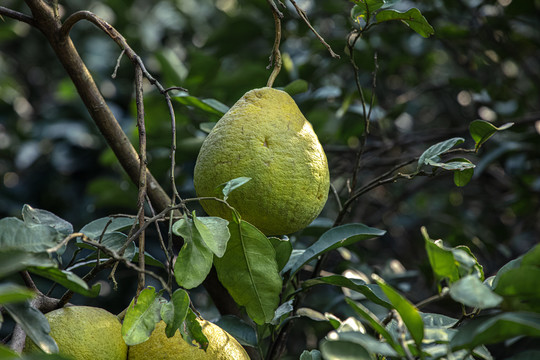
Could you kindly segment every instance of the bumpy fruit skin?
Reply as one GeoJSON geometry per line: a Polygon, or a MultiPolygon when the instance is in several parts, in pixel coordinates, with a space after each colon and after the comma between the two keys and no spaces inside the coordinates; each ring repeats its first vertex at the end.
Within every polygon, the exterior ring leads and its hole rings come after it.
{"type": "MultiPolygon", "coordinates": [[[[249,177],[253,179],[232,192],[227,200],[240,214],[242,219],[254,225],[267,235],[278,235],[289,234],[304,228],[318,216],[327,200],[329,187],[329,173],[326,155],[311,125],[303,115],[294,101],[286,92],[270,88],[262,88],[249,91],[220,119],[205,140],[199,153],[194,172],[194,184],[198,197],[215,197],[224,198],[219,185],[238,177],[249,177]]],[[[204,200],[200,203],[208,214],[231,220],[233,214],[225,205],[213,200],[204,200]]]]}
{"type": "MultiPolygon", "coordinates": [[[[71,306],[55,310],[50,312],[45,315],[49,322],[51,329],[50,334],[57,344],[61,355],[77,360],[125,360],[127,356],[127,346],[124,341],[121,334],[121,324],[117,317],[104,309],[86,306],[71,306]]],[[[28,338],[23,352],[29,352],[40,351],[33,341],[28,338]]]]}
{"type": "Polygon", "coordinates": [[[230,335],[218,326],[202,319],[200,322],[204,333],[209,340],[209,344],[206,352],[198,347],[190,345],[184,341],[178,330],[173,337],[167,338],[165,332],[166,324],[162,321],[156,324],[156,327],[148,340],[140,344],[129,347],[128,360],[145,360],[149,359],[156,360],[249,360],[248,355],[239,343],[230,335]]]}

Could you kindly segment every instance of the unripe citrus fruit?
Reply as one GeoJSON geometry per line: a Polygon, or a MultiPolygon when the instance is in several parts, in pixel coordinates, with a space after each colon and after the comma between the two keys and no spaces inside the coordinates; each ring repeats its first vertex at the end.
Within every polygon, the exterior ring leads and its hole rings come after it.
{"type": "MultiPolygon", "coordinates": [[[[60,354],[75,360],[125,360],[127,356],[127,346],[122,338],[121,329],[121,324],[117,317],[104,309],[86,306],[71,306],[58,309],[44,315],[48,320],[51,328],[50,335],[56,342],[58,346],[60,354]]],[[[28,337],[25,346],[24,352],[28,352],[39,351],[38,348],[28,337]]]]}
{"type": "MultiPolygon", "coordinates": [[[[249,91],[220,119],[205,140],[199,153],[194,172],[194,184],[198,197],[216,197],[223,198],[220,185],[238,177],[249,177],[251,180],[232,192],[227,200],[240,214],[243,219],[255,226],[267,235],[279,235],[292,233],[306,227],[318,216],[327,200],[329,185],[329,173],[326,155],[311,125],[303,115],[294,101],[286,92],[267,87],[249,91]]],[[[209,215],[232,219],[231,210],[216,200],[204,200],[200,202],[209,215]]]]}
{"type": "Polygon", "coordinates": [[[184,341],[178,330],[173,337],[168,338],[165,332],[166,324],[162,321],[156,324],[156,327],[148,340],[140,344],[129,347],[128,360],[145,360],[149,359],[160,360],[250,360],[243,347],[233,337],[218,326],[205,320],[201,320],[202,331],[206,336],[209,342],[206,352],[198,347],[191,345],[184,341]]]}

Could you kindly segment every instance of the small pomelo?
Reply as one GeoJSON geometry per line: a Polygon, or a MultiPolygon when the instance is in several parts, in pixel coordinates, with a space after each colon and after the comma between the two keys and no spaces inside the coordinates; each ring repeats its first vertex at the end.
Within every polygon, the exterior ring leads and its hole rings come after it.
{"type": "MultiPolygon", "coordinates": [[[[194,172],[194,184],[198,197],[216,197],[223,198],[220,185],[238,177],[249,177],[251,180],[232,192],[227,200],[230,205],[237,209],[243,219],[255,226],[267,235],[290,234],[307,226],[318,216],[327,200],[329,185],[329,173],[326,155],[311,125],[305,118],[292,98],[284,91],[266,87],[249,91],[220,119],[205,140],[199,153],[194,172]]],[[[231,210],[221,203],[213,200],[204,200],[200,203],[209,215],[232,219],[231,210]]]]}
{"type": "Polygon", "coordinates": [[[218,326],[205,320],[201,320],[202,331],[206,336],[209,342],[206,352],[198,347],[191,345],[184,341],[178,330],[173,337],[168,338],[165,333],[166,324],[162,321],[156,324],[156,327],[148,340],[140,344],[129,347],[128,360],[145,360],[149,359],[160,360],[249,360],[249,357],[241,345],[229,334],[218,326]]]}
{"type": "MultiPolygon", "coordinates": [[[[122,325],[116,316],[104,309],[86,306],[69,306],[52,311],[44,315],[49,321],[51,330],[49,335],[56,341],[61,355],[77,360],[125,360],[127,356],[127,346],[122,338],[121,329],[122,325]]],[[[24,352],[41,351],[31,339],[27,338],[24,352]]]]}

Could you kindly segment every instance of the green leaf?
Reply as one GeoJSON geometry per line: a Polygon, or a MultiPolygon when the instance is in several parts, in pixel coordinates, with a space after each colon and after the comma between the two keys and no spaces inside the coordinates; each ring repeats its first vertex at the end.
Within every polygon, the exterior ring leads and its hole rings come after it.
{"type": "Polygon", "coordinates": [[[423,152],[418,160],[417,171],[419,171],[422,167],[430,162],[435,163],[439,163],[439,157],[447,151],[456,145],[464,142],[464,138],[453,138],[446,140],[433,145],[423,152]]]}
{"type": "Polygon", "coordinates": [[[193,220],[186,217],[176,222],[173,226],[173,232],[184,239],[184,244],[181,249],[174,265],[174,273],[176,281],[180,286],[189,289],[196,287],[204,281],[211,269],[213,261],[213,253],[207,246],[203,240],[198,230],[194,224],[193,220]]]}
{"type": "Polygon", "coordinates": [[[476,275],[467,275],[450,285],[449,294],[454,300],[468,306],[480,309],[484,309],[496,307],[502,302],[503,298],[495,293],[486,285],[482,283],[476,275]]]}
{"type": "Polygon", "coordinates": [[[384,326],[374,314],[368,309],[360,303],[357,303],[352,300],[346,297],[345,299],[348,305],[362,318],[368,323],[375,332],[379,334],[383,337],[396,353],[395,355],[388,355],[391,356],[399,355],[401,356],[405,356],[405,352],[401,346],[395,341],[392,335],[388,332],[384,326]]]}
{"type": "Polygon", "coordinates": [[[193,222],[202,239],[208,248],[213,252],[215,256],[220,257],[224,255],[230,235],[228,228],[228,221],[218,217],[203,217],[197,218],[194,211],[193,214],[193,222]]]}
{"type": "Polygon", "coordinates": [[[462,277],[471,274],[476,274],[479,279],[483,280],[484,276],[482,267],[468,248],[464,246],[460,246],[453,248],[448,248],[443,245],[442,240],[431,240],[425,227],[421,227],[421,233],[424,238],[426,251],[428,255],[429,261],[436,279],[438,283],[442,280],[447,280],[450,284],[458,280],[462,277]]]}
{"type": "Polygon", "coordinates": [[[434,34],[434,30],[433,28],[422,14],[417,8],[411,8],[405,12],[401,12],[396,10],[391,9],[383,10],[377,13],[376,18],[378,24],[387,21],[401,21],[423,37],[426,38],[434,34]]]}
{"type": "Polygon", "coordinates": [[[305,289],[317,285],[332,285],[347,288],[362,294],[369,300],[377,304],[390,309],[392,306],[384,293],[377,284],[368,284],[359,279],[353,279],[340,275],[331,275],[328,276],[311,279],[302,282],[302,288],[305,289]]]}
{"type": "Polygon", "coordinates": [[[307,351],[309,350],[304,350],[300,356],[300,359],[298,360],[322,360],[322,355],[319,350],[315,350],[307,351]]]}
{"type": "Polygon", "coordinates": [[[418,347],[420,348],[422,340],[424,336],[424,326],[422,318],[416,307],[380,278],[377,281],[377,282],[401,317],[404,323],[418,347]]]}
{"type": "Polygon", "coordinates": [[[489,122],[482,120],[473,120],[469,126],[469,131],[472,137],[475,142],[475,150],[478,150],[483,143],[484,143],[498,131],[506,130],[511,127],[514,123],[509,123],[505,124],[500,127],[495,126],[489,122]]]}
{"type": "Polygon", "coordinates": [[[230,315],[223,316],[217,321],[214,323],[234,337],[241,345],[246,346],[257,347],[258,342],[256,332],[254,328],[236,316],[230,315]]]}
{"type": "Polygon", "coordinates": [[[176,101],[184,105],[194,107],[199,109],[207,113],[214,114],[220,116],[224,115],[228,111],[229,107],[215,99],[200,99],[194,96],[190,96],[186,94],[182,95],[171,97],[176,101]]]}
{"type": "Polygon", "coordinates": [[[12,360],[21,359],[20,355],[17,352],[13,351],[7,347],[0,344],[0,359],[8,360],[12,360]]]}
{"type": "Polygon", "coordinates": [[[282,239],[275,237],[268,237],[276,253],[276,259],[278,266],[278,270],[281,271],[289,260],[292,253],[293,249],[291,242],[287,239],[282,239]]]}
{"type": "Polygon", "coordinates": [[[122,335],[127,345],[135,345],[146,341],[150,336],[155,327],[156,323],[161,320],[161,316],[160,312],[162,304],[162,300],[159,293],[157,293],[153,287],[149,287],[141,291],[138,298],[132,300],[126,312],[122,326],[122,335]]]}
{"type": "Polygon", "coordinates": [[[451,160],[453,161],[451,162],[461,162],[468,163],[472,165],[472,167],[460,169],[454,171],[454,182],[456,186],[461,187],[462,187],[468,184],[472,178],[474,174],[474,169],[472,168],[476,167],[467,159],[463,158],[456,158],[451,160]]]}
{"type": "Polygon", "coordinates": [[[22,212],[23,221],[28,224],[37,225],[44,225],[49,226],[53,228],[57,231],[64,236],[66,236],[73,233],[73,227],[70,223],[63,219],[48,211],[39,209],[32,208],[30,205],[25,204],[23,207],[22,212]]]}
{"type": "Polygon", "coordinates": [[[351,331],[347,332],[332,331],[321,343],[321,351],[324,359],[341,360],[373,359],[372,354],[381,355],[385,357],[395,357],[399,355],[386,343],[379,341],[372,336],[358,332],[351,331]]]}
{"type": "Polygon", "coordinates": [[[298,256],[292,257],[285,267],[283,268],[282,273],[290,272],[289,277],[292,277],[304,264],[329,251],[342,247],[348,246],[358,241],[363,240],[370,239],[374,237],[383,235],[387,232],[378,229],[369,227],[363,224],[346,224],[331,229],[327,231],[312,245],[306,249],[298,256]]]}
{"type": "Polygon", "coordinates": [[[383,0],[363,0],[361,1],[354,1],[356,5],[352,8],[351,13],[351,18],[357,22],[360,22],[361,20],[368,21],[376,10],[380,9],[384,5],[385,1],[383,0]]]}
{"type": "Polygon", "coordinates": [[[4,283],[0,285],[0,305],[10,303],[20,302],[32,299],[36,294],[35,292],[25,287],[11,283],[4,283]]]}
{"type": "Polygon", "coordinates": [[[99,295],[100,289],[101,287],[99,283],[95,284],[91,289],[85,281],[75,274],[69,271],[63,270],[53,267],[32,266],[27,268],[28,271],[32,273],[51,280],[75,292],[88,297],[95,297],[99,295]]]}
{"type": "Polygon", "coordinates": [[[506,310],[519,310],[540,312],[540,294],[538,290],[540,287],[540,267],[536,266],[524,265],[522,261],[521,266],[516,268],[510,269],[501,274],[496,276],[496,283],[494,280],[494,292],[504,298],[502,308],[506,310]]]}
{"type": "Polygon", "coordinates": [[[170,301],[162,305],[160,313],[161,313],[161,318],[165,321],[166,325],[165,331],[168,338],[172,337],[185,321],[189,307],[190,301],[189,295],[185,290],[181,289],[177,289],[173,294],[170,301]]]}
{"type": "Polygon", "coordinates": [[[14,217],[0,218],[0,250],[5,251],[11,249],[20,249],[29,252],[43,252],[55,246],[62,241],[63,237],[61,233],[51,226],[40,224],[36,224],[29,222],[25,222],[14,217]]]}
{"type": "Polygon", "coordinates": [[[217,188],[219,188],[223,187],[222,192],[224,196],[224,197],[225,202],[232,191],[238,188],[246,183],[252,179],[249,177],[238,177],[227,182],[219,185],[217,188]]]}
{"type": "Polygon", "coordinates": [[[272,321],[275,311],[279,304],[279,297],[282,285],[282,281],[279,275],[275,251],[271,243],[265,235],[252,225],[240,219],[240,223],[230,222],[229,229],[231,236],[225,254],[222,258],[215,258],[214,261],[219,279],[224,286],[239,305],[245,306],[249,316],[259,325],[272,321]]]}
{"type": "Polygon", "coordinates": [[[189,344],[193,344],[193,340],[194,341],[199,344],[200,348],[206,350],[209,343],[207,338],[205,334],[203,333],[201,324],[197,321],[197,317],[191,309],[189,309],[184,323],[184,327],[180,328],[180,331],[184,340],[189,344]]]}
{"type": "Polygon", "coordinates": [[[452,171],[462,171],[472,169],[476,166],[469,161],[457,161],[453,159],[447,162],[439,162],[435,161],[432,159],[427,159],[426,164],[437,167],[439,167],[445,170],[452,171]]]}
{"type": "Polygon", "coordinates": [[[50,258],[50,256],[46,253],[40,253],[26,252],[21,249],[4,249],[0,247],[0,278],[5,277],[10,274],[27,269],[30,266],[53,267],[57,267],[57,262],[50,258]]]}
{"type": "Polygon", "coordinates": [[[49,334],[50,330],[50,326],[47,319],[39,310],[32,306],[29,301],[28,301],[9,304],[5,304],[4,307],[12,318],[16,322],[20,325],[28,337],[43,351],[47,354],[57,353],[58,349],[57,345],[53,338],[49,334]]]}
{"type": "Polygon", "coordinates": [[[93,221],[85,225],[80,231],[90,238],[97,241],[103,234],[115,232],[131,227],[135,223],[136,219],[127,217],[105,217],[93,221]]]}
{"type": "MultiPolygon", "coordinates": [[[[118,253],[124,245],[127,239],[127,235],[123,233],[114,231],[105,233],[101,238],[94,238],[97,240],[101,239],[100,244],[113,252],[118,253]]],[[[127,247],[124,252],[123,257],[131,262],[137,251],[135,244],[132,241],[127,247]]],[[[80,242],[76,245],[79,247],[88,249],[97,250],[93,245],[84,242],[80,242]]],[[[84,258],[87,260],[96,259],[97,257],[97,251],[84,258]]],[[[107,254],[103,252],[99,252],[100,259],[109,258],[107,254]]]]}
{"type": "Polygon", "coordinates": [[[458,333],[451,339],[450,344],[453,350],[466,349],[472,349],[480,345],[486,345],[500,342],[518,336],[525,336],[540,337],[540,314],[527,312],[506,312],[481,318],[476,318],[458,328],[458,333]]]}

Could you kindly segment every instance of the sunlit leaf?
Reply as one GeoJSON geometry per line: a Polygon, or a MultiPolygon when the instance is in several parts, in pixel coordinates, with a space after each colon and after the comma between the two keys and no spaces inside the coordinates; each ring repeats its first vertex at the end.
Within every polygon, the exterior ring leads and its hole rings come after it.
{"type": "Polygon", "coordinates": [[[500,127],[497,127],[487,121],[481,120],[475,120],[470,123],[469,127],[469,131],[472,137],[475,142],[475,149],[478,150],[483,143],[484,143],[498,131],[506,130],[511,127],[514,123],[509,123],[505,124],[500,127]]]}
{"type": "Polygon", "coordinates": [[[290,272],[289,276],[293,276],[304,264],[325,253],[332,250],[350,245],[358,241],[384,235],[387,232],[375,228],[369,227],[363,224],[356,224],[346,224],[331,229],[326,232],[312,245],[306,249],[299,255],[291,258],[282,271],[284,274],[290,272]]]}
{"type": "Polygon", "coordinates": [[[162,300],[159,293],[152,287],[149,287],[141,291],[137,299],[132,300],[126,312],[122,326],[122,335],[127,345],[135,345],[144,342],[149,338],[155,327],[156,323],[161,320],[161,316],[160,312],[162,304],[162,300]]]}
{"type": "Polygon", "coordinates": [[[193,107],[203,111],[207,113],[213,114],[221,116],[228,111],[229,107],[215,99],[201,99],[194,96],[190,96],[186,94],[182,95],[171,97],[176,101],[184,105],[193,107]]]}
{"type": "Polygon", "coordinates": [[[477,275],[467,275],[450,285],[449,295],[455,300],[467,306],[482,309],[497,307],[502,302],[503,298],[495,293],[486,285],[482,283],[477,275]]]}
{"type": "Polygon", "coordinates": [[[417,346],[421,346],[420,345],[424,336],[424,326],[422,318],[416,307],[411,302],[401,295],[394,289],[379,278],[377,282],[401,317],[405,325],[409,331],[417,346]]]}
{"type": "Polygon", "coordinates": [[[282,281],[279,275],[274,248],[266,236],[251,224],[242,220],[238,223],[234,222],[229,222],[229,229],[231,236],[225,254],[222,258],[215,258],[214,262],[219,279],[237,303],[245,307],[249,316],[258,324],[269,323],[274,317],[274,312],[279,304],[279,295],[281,291],[282,281]]]}
{"type": "Polygon", "coordinates": [[[218,217],[196,217],[195,212],[193,212],[193,222],[195,226],[206,246],[213,252],[215,256],[220,257],[224,255],[230,235],[228,228],[228,221],[218,217]]]}
{"type": "Polygon", "coordinates": [[[199,322],[197,317],[193,311],[189,307],[184,324],[184,326],[180,328],[180,332],[183,338],[187,343],[191,344],[198,343],[199,347],[205,350],[207,349],[209,343],[207,338],[203,331],[201,324],[199,322]]]}
{"type": "Polygon", "coordinates": [[[218,188],[222,188],[222,192],[224,196],[224,200],[227,200],[228,197],[232,191],[238,188],[246,183],[252,179],[249,177],[238,177],[218,186],[218,188]]]}

